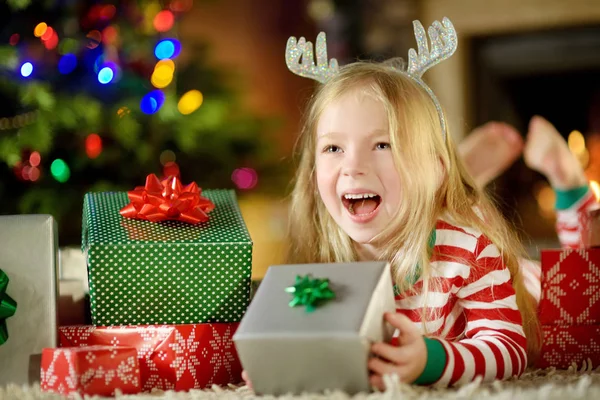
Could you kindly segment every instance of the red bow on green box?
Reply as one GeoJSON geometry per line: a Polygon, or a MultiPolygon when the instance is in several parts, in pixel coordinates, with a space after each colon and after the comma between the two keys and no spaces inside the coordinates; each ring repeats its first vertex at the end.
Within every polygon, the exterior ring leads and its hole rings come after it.
{"type": "Polygon", "coordinates": [[[121,215],[128,218],[147,220],[153,222],[158,222],[168,220],[176,220],[193,224],[209,220],[208,213],[215,208],[214,202],[201,196],[201,190],[195,182],[183,186],[177,177],[170,177],[160,180],[154,173],[147,176],[145,186],[136,188],[127,193],[131,203],[120,210],[121,215]]]}
{"type": "Polygon", "coordinates": [[[8,332],[6,324],[6,319],[10,317],[15,314],[17,304],[11,297],[6,294],[6,290],[9,282],[9,278],[4,271],[0,270],[0,345],[4,344],[8,338],[8,332]]]}

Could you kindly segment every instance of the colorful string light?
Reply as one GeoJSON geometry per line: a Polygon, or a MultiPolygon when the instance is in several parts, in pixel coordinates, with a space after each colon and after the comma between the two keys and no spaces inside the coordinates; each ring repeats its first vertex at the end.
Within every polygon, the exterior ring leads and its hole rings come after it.
{"type": "Polygon", "coordinates": [[[98,76],[98,81],[102,84],[107,84],[111,82],[113,80],[114,74],[113,70],[109,67],[104,67],[99,71],[98,76]]]}
{"type": "Polygon", "coordinates": [[[20,39],[20,35],[17,33],[15,33],[10,36],[9,43],[10,45],[15,46],[17,45],[20,39]]]}
{"type": "Polygon", "coordinates": [[[181,43],[176,39],[164,39],[159,41],[155,47],[155,52],[154,50],[155,56],[160,60],[176,58],[179,54],[181,49],[181,43]]]}
{"type": "Polygon", "coordinates": [[[30,62],[26,62],[24,63],[23,63],[20,69],[21,75],[26,78],[30,76],[32,76],[31,75],[33,71],[33,64],[30,62]]]}
{"type": "Polygon", "coordinates": [[[48,27],[46,23],[44,22],[39,22],[34,29],[34,36],[37,37],[42,37],[46,31],[48,27]]]}
{"type": "Polygon", "coordinates": [[[168,10],[162,10],[154,16],[153,24],[155,28],[158,32],[164,32],[169,31],[173,27],[174,23],[174,16],[172,12],[168,10]]]}
{"type": "Polygon", "coordinates": [[[96,134],[92,133],[86,137],[85,144],[85,148],[87,156],[91,159],[95,159],[101,154],[103,145],[102,144],[102,140],[100,136],[96,134]]]}
{"type": "Polygon", "coordinates": [[[67,164],[61,159],[55,159],[52,163],[50,168],[51,174],[58,182],[63,183],[67,182],[70,177],[70,170],[67,164]]]}
{"type": "Polygon", "coordinates": [[[232,174],[231,178],[238,188],[243,190],[247,190],[251,189],[255,187],[258,181],[258,174],[254,169],[250,168],[239,168],[234,170],[232,174]]]}
{"type": "Polygon", "coordinates": [[[153,90],[147,94],[143,97],[140,103],[140,110],[146,114],[153,114],[157,112],[162,106],[165,100],[165,96],[163,92],[159,90],[153,90]]]}
{"type": "Polygon", "coordinates": [[[178,103],[178,109],[182,115],[189,115],[200,107],[203,101],[203,96],[201,92],[197,90],[191,90],[184,94],[180,99],[178,103]]]}
{"type": "Polygon", "coordinates": [[[63,55],[59,61],[58,66],[59,72],[63,74],[68,74],[72,72],[77,66],[77,58],[74,54],[70,53],[66,53],[68,54],[63,55]]]}

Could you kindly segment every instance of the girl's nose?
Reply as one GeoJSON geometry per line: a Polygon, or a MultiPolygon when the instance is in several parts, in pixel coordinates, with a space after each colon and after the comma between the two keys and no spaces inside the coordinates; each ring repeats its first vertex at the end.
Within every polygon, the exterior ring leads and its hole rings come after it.
{"type": "Polygon", "coordinates": [[[365,156],[359,152],[352,151],[350,152],[346,152],[342,171],[344,175],[351,176],[357,176],[366,174],[368,170],[368,161],[365,156]]]}

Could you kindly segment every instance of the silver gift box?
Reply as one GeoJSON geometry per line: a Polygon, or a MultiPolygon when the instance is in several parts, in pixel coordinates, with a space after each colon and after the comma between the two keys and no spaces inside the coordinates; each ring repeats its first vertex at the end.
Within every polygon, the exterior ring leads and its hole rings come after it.
{"type": "Polygon", "coordinates": [[[247,372],[257,394],[281,395],[288,393],[297,394],[308,392],[314,393],[338,389],[351,394],[370,391],[368,365],[371,344],[377,341],[389,341],[392,331],[384,321],[384,312],[394,312],[395,306],[390,268],[387,262],[357,262],[351,263],[283,265],[269,268],[234,337],[234,341],[243,367],[247,372]],[[328,278],[335,297],[308,313],[305,307],[290,307],[289,303],[293,296],[284,289],[295,284],[296,276],[304,276],[310,273],[313,278],[328,278]]]}
{"type": "Polygon", "coordinates": [[[6,323],[9,336],[7,342],[0,346],[0,387],[9,383],[24,384],[39,381],[40,371],[40,356],[44,347],[57,347],[57,258],[58,250],[57,227],[54,219],[48,215],[19,215],[17,216],[0,216],[0,268],[7,274],[9,281],[6,292],[17,304],[16,313],[7,319],[6,323]]]}

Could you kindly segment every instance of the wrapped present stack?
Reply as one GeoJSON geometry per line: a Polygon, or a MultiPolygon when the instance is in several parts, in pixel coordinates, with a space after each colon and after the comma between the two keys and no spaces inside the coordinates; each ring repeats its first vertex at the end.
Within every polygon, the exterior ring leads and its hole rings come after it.
{"type": "Polygon", "coordinates": [[[558,368],[567,368],[574,362],[580,366],[584,361],[591,362],[593,367],[600,366],[600,248],[583,248],[579,249],[545,250],[541,251],[541,262],[542,274],[541,281],[542,289],[539,307],[539,316],[542,326],[543,344],[538,366],[544,368],[552,366],[558,368]]]}
{"type": "MultiPolygon", "coordinates": [[[[154,389],[183,391],[241,382],[241,367],[232,338],[249,304],[251,277],[252,243],[232,190],[202,190],[194,183],[184,186],[174,177],[161,180],[150,174],[145,185],[129,192],[87,193],[84,199],[82,245],[88,270],[92,325],[64,326],[59,328],[60,348],[44,353],[41,385],[43,389],[64,393],[77,392],[81,394],[114,394],[116,390],[131,393],[136,390],[149,391],[154,389]],[[127,361],[127,373],[120,379],[105,380],[106,388],[83,386],[97,370],[117,374],[125,368],[106,352],[107,347],[125,354],[133,348],[137,356],[134,365],[127,361]],[[89,374],[65,379],[49,372],[52,360],[69,360],[71,366],[85,363],[90,359],[94,361],[85,368],[73,370],[89,374]],[[76,384],[58,389],[52,385],[57,379],[76,384]]],[[[61,376],[70,372],[73,368],[62,368],[61,376]]]]}

